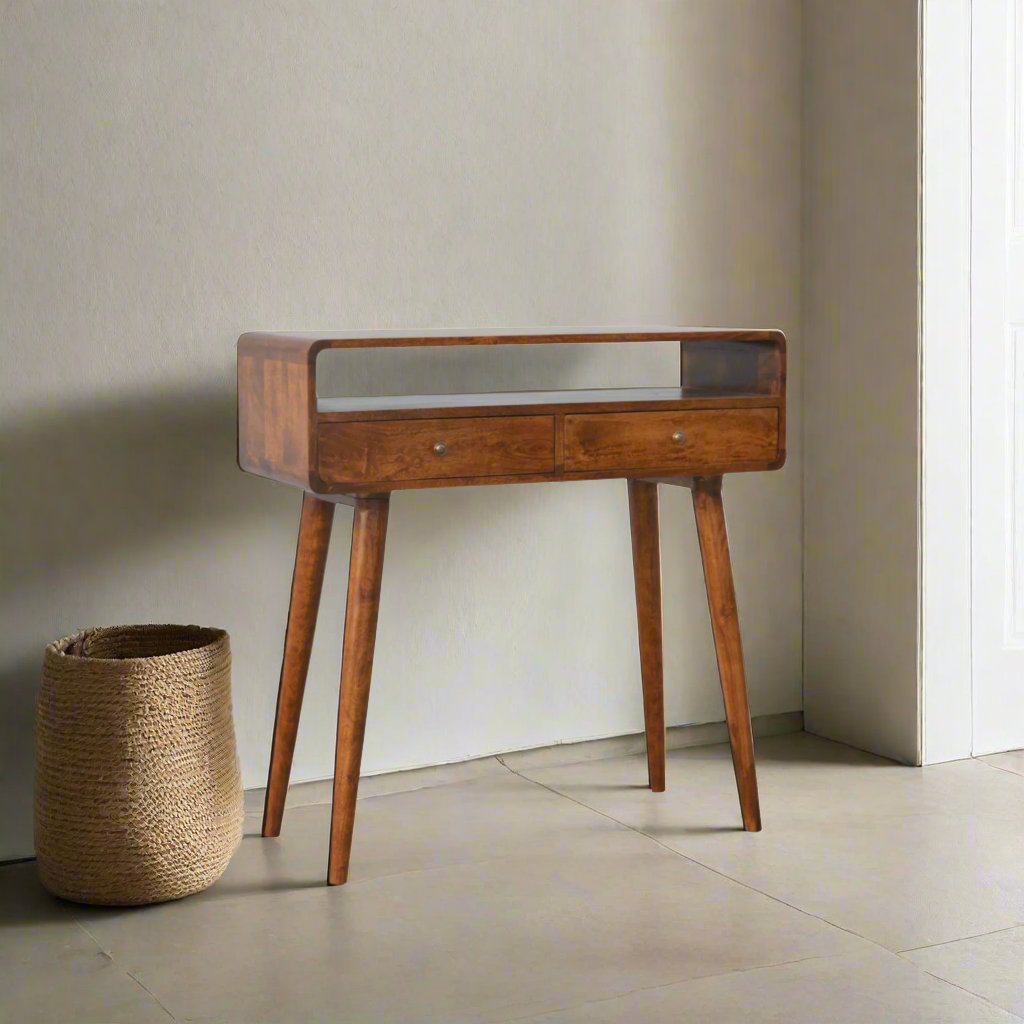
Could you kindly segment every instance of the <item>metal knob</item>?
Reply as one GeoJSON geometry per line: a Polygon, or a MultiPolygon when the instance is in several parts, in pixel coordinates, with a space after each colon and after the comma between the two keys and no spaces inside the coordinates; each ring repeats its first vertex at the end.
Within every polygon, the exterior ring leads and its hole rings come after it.
{"type": "Polygon", "coordinates": [[[440,441],[433,445],[433,452],[438,456],[444,456],[447,451],[447,443],[440,441]]]}
{"type": "Polygon", "coordinates": [[[685,435],[683,431],[677,431],[672,434],[671,438],[673,442],[678,443],[682,443],[685,439],[685,435]]]}

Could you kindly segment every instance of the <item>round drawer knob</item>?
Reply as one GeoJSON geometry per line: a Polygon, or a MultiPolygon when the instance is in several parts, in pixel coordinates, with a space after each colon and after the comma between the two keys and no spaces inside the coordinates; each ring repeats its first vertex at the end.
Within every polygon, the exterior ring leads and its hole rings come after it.
{"type": "Polygon", "coordinates": [[[446,442],[440,441],[433,445],[433,452],[438,456],[444,456],[448,450],[446,442]]]}
{"type": "Polygon", "coordinates": [[[678,443],[682,443],[685,439],[685,435],[683,431],[677,431],[673,433],[671,438],[673,442],[678,443]]]}

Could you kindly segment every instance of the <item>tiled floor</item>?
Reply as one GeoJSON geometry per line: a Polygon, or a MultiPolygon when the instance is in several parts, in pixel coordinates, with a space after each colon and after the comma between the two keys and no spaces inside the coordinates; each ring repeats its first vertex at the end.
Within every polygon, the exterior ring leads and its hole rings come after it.
{"type": "Polygon", "coordinates": [[[803,733],[757,741],[765,832],[741,833],[729,754],[726,747],[691,748],[670,753],[668,793],[655,795],[645,789],[645,759],[635,756],[540,768],[529,754],[475,764],[464,780],[360,800],[351,881],[340,889],[323,886],[329,807],[294,806],[280,840],[259,840],[257,814],[247,817],[247,836],[223,880],[201,896],[148,909],[104,910],[57,903],[39,889],[32,863],[0,869],[0,1020],[7,1022],[373,1022],[700,1022],[756,1024],[964,1024],[1024,1021],[1024,756],[1003,755],[922,769],[904,768],[803,733]]]}

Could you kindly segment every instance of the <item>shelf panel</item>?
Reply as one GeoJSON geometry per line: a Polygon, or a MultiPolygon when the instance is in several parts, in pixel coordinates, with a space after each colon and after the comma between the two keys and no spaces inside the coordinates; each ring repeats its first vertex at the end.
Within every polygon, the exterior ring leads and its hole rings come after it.
{"type": "Polygon", "coordinates": [[[776,404],[764,395],[749,391],[675,387],[586,389],[582,390],[562,390],[358,397],[354,398],[318,398],[316,411],[321,415],[420,410],[513,408],[527,406],[540,407],[586,405],[635,405],[696,400],[713,401],[718,399],[732,403],[739,399],[749,399],[760,404],[776,404]]]}

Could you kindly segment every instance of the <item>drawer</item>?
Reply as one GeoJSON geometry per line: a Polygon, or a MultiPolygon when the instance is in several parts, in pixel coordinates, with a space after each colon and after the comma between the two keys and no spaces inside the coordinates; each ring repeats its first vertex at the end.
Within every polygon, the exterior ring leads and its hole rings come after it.
{"type": "Polygon", "coordinates": [[[552,416],[514,416],[392,420],[321,423],[318,429],[318,464],[320,477],[329,483],[340,482],[362,483],[546,473],[554,470],[554,425],[552,416]]]}
{"type": "Polygon", "coordinates": [[[778,450],[778,410],[774,408],[667,412],[643,412],[566,415],[564,427],[564,467],[567,472],[610,470],[678,470],[682,472],[712,471],[742,464],[757,463],[767,464],[775,460],[778,450]]]}

